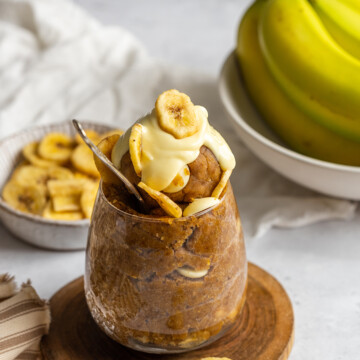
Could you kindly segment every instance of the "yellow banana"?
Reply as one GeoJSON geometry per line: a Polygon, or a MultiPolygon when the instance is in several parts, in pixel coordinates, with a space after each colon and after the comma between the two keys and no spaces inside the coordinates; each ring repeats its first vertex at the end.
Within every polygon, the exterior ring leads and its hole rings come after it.
{"type": "Polygon", "coordinates": [[[338,45],[325,28],[315,11],[307,0],[270,0],[264,4],[259,25],[259,36],[261,48],[268,67],[279,85],[300,108],[309,116],[320,124],[354,141],[360,141],[360,78],[360,61],[350,55],[338,45]]]}
{"type": "Polygon", "coordinates": [[[286,142],[296,150],[307,155],[329,161],[351,165],[360,165],[360,143],[352,142],[325,128],[313,121],[297,108],[279,87],[269,71],[267,67],[260,47],[258,35],[258,25],[261,12],[266,0],[259,0],[252,5],[244,16],[239,28],[237,48],[236,52],[248,92],[261,115],[280,136],[286,142]]]}
{"type": "Polygon", "coordinates": [[[331,35],[342,48],[352,55],[359,59],[360,59],[360,1],[355,2],[350,0],[310,0],[310,2],[331,35]]]}

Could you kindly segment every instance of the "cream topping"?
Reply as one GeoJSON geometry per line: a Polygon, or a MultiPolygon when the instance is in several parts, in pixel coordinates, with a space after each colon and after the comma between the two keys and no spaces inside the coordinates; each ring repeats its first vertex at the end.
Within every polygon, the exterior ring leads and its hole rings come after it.
{"type": "Polygon", "coordinates": [[[206,197],[204,198],[196,199],[192,202],[185,208],[183,212],[183,216],[189,216],[216,205],[220,203],[220,200],[216,198],[212,197],[206,197]]]}
{"type": "Polygon", "coordinates": [[[220,134],[220,133],[215,130],[212,126],[208,124],[207,130],[205,134],[204,145],[211,150],[218,161],[222,170],[233,170],[236,164],[235,159],[228,145],[220,134]]]}
{"type": "MultiPolygon", "coordinates": [[[[181,139],[177,139],[172,135],[161,129],[158,123],[155,111],[136,121],[142,125],[141,152],[141,162],[142,168],[141,181],[153,189],[159,191],[171,188],[171,184],[175,177],[181,173],[186,165],[194,161],[198,156],[202,145],[207,146],[213,153],[217,159],[222,170],[232,170],[235,166],[235,159],[228,145],[222,137],[208,122],[206,109],[200,106],[195,106],[195,112],[201,125],[199,131],[192,135],[181,139]]],[[[114,147],[112,153],[112,161],[117,168],[120,168],[122,156],[129,150],[130,127],[120,138],[114,147]]],[[[186,180],[181,187],[177,187],[177,192],[186,185],[186,180]]],[[[209,202],[211,200],[205,200],[204,204],[209,202]]]]}
{"type": "Polygon", "coordinates": [[[174,193],[179,191],[184,188],[187,184],[190,178],[190,172],[189,168],[186,164],[185,167],[180,170],[179,172],[172,181],[169,186],[166,187],[163,191],[167,193],[174,193]]]}

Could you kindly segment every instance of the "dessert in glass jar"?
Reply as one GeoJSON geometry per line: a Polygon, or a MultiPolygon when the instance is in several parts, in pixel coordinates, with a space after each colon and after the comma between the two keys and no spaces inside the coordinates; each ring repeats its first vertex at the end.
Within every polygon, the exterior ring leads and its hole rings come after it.
{"type": "Polygon", "coordinates": [[[98,146],[140,191],[146,203],[146,209],[140,207],[136,200],[101,163],[97,162],[102,179],[92,217],[86,256],[85,291],[88,306],[95,321],[111,338],[124,345],[134,349],[152,353],[172,353],[186,351],[206,345],[222,336],[235,322],[241,312],[244,303],[247,279],[247,265],[241,224],[236,203],[229,180],[230,175],[235,165],[234,156],[222,136],[209,125],[205,108],[193,104],[188,96],[175,90],[169,90],[159,96],[152,112],[140,119],[120,137],[114,135],[102,141],[98,146]]]}

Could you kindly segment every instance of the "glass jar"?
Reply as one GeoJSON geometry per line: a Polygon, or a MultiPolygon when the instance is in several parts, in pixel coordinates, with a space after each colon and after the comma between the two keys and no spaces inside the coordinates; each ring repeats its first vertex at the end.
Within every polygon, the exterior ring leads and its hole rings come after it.
{"type": "Polygon", "coordinates": [[[244,304],[247,279],[247,265],[241,224],[232,188],[228,185],[218,205],[191,216],[174,219],[166,217],[159,218],[127,212],[114,206],[104,194],[104,185],[101,185],[96,200],[90,228],[86,256],[85,291],[88,306],[95,321],[106,334],[116,341],[130,348],[150,353],[173,353],[186,351],[207,345],[222,336],[236,320],[240,313],[244,304]]]}

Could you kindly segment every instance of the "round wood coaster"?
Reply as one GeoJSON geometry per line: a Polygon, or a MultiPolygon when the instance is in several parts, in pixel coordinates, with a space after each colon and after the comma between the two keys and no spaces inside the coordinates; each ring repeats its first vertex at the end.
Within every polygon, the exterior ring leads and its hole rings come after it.
{"type": "Polygon", "coordinates": [[[247,298],[242,314],[233,328],[222,338],[204,348],[185,353],[170,355],[156,355],[137,352],[120,345],[109,338],[97,327],[90,314],[86,304],[83,286],[83,277],[77,279],[68,284],[57,292],[50,301],[52,318],[49,334],[43,338],[41,346],[44,358],[48,360],[58,360],[103,359],[110,360],[114,359],[135,360],[141,359],[146,360],[156,359],[167,360],[199,360],[206,357],[227,357],[233,360],[287,360],[293,344],[294,318],[291,303],[284,289],[274,277],[255,265],[249,263],[247,298]]]}

